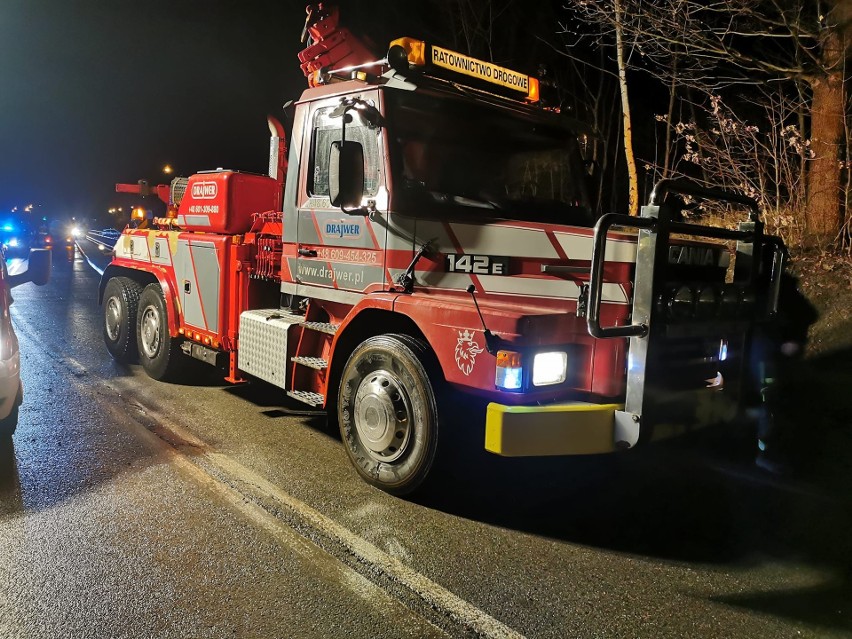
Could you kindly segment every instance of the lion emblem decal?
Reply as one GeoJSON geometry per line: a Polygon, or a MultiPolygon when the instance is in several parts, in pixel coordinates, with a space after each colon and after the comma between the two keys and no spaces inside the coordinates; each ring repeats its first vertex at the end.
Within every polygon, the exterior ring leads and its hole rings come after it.
{"type": "Polygon", "coordinates": [[[475,363],[476,356],[484,350],[473,339],[473,334],[470,330],[460,331],[455,349],[455,359],[458,366],[461,371],[465,376],[469,376],[473,370],[475,363]]]}

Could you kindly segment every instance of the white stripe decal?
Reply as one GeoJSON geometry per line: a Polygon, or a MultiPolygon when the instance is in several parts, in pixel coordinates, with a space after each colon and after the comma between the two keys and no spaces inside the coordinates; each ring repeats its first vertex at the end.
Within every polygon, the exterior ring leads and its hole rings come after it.
{"type": "Polygon", "coordinates": [[[506,256],[555,259],[560,258],[544,231],[537,229],[530,229],[499,225],[483,225],[449,224],[464,253],[506,256]]]}
{"type": "MultiPolygon", "coordinates": [[[[536,278],[492,276],[478,276],[486,292],[541,297],[547,297],[563,299],[577,299],[579,295],[579,288],[577,284],[571,281],[555,280],[547,280],[536,278]]],[[[604,283],[602,289],[602,301],[612,303],[626,304],[628,300],[620,284],[604,283]]]]}
{"type": "MultiPolygon", "coordinates": [[[[478,275],[484,293],[514,295],[532,297],[544,297],[556,299],[577,299],[579,295],[579,287],[571,281],[530,277],[478,275]]],[[[473,281],[467,273],[417,272],[418,285],[461,291],[465,290],[473,281]]],[[[607,303],[628,304],[627,296],[622,286],[615,283],[605,283],[602,288],[602,301],[607,303]]]]}
{"type": "MultiPolygon", "coordinates": [[[[590,260],[593,246],[593,238],[589,236],[554,231],[554,235],[570,260],[590,260]]],[[[609,240],[606,243],[606,262],[634,263],[636,258],[636,243],[628,240],[621,241],[609,240]]]]}

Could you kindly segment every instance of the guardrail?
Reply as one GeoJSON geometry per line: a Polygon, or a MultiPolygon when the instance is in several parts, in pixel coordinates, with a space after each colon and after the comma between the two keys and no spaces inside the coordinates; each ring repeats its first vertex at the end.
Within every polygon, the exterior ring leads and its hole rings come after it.
{"type": "Polygon", "coordinates": [[[97,245],[101,251],[110,251],[114,248],[115,244],[120,236],[120,232],[114,229],[104,229],[99,231],[93,230],[87,231],[85,234],[85,239],[97,245]]]}

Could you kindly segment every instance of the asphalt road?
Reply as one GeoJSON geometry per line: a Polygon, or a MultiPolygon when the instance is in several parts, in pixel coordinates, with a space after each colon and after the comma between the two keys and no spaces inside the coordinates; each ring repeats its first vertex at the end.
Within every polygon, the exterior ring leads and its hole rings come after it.
{"type": "Polygon", "coordinates": [[[437,636],[626,637],[852,637],[852,496],[835,486],[767,476],[749,466],[748,453],[714,440],[603,459],[503,460],[469,449],[464,438],[454,439],[436,486],[413,501],[390,497],[358,481],[338,438],[321,416],[300,416],[279,390],[262,384],[228,387],[203,365],[182,385],[153,382],[138,367],[115,364],[102,345],[96,273],[78,253],[71,262],[56,254],[52,282],[40,289],[29,284],[15,289],[12,314],[21,345],[25,400],[13,447],[0,452],[0,637],[414,637],[437,636]]]}

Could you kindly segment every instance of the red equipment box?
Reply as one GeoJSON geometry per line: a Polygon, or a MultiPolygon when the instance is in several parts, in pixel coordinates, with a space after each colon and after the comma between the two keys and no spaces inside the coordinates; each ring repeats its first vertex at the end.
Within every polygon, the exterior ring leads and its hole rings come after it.
{"type": "Polygon", "coordinates": [[[177,224],[183,229],[190,231],[207,231],[216,233],[235,234],[248,232],[252,225],[252,213],[280,210],[281,186],[276,180],[266,176],[227,171],[206,172],[189,176],[187,187],[178,209],[177,224]]]}

